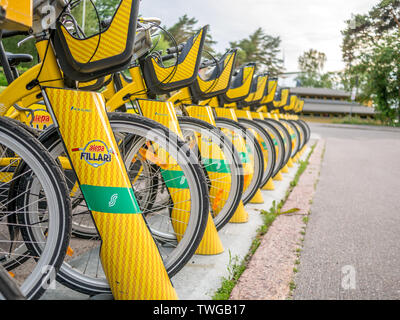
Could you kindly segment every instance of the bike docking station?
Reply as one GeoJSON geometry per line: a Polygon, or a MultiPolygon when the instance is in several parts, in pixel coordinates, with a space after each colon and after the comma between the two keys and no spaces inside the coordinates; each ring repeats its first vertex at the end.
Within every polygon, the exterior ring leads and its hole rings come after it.
{"type": "MultiPolygon", "coordinates": [[[[243,207],[247,215],[247,219],[246,223],[228,223],[223,229],[219,231],[220,238],[226,250],[220,255],[211,257],[195,255],[190,261],[172,280],[181,300],[211,300],[215,292],[221,287],[222,279],[230,279],[231,275],[228,270],[234,261],[238,263],[244,259],[249,252],[253,241],[257,235],[257,231],[264,223],[262,216],[260,213],[261,210],[269,211],[273,206],[273,202],[278,203],[285,198],[287,190],[290,188],[290,184],[295,177],[299,167],[299,163],[294,163],[293,167],[289,169],[289,173],[282,175],[282,180],[275,182],[274,190],[260,190],[264,200],[264,204],[253,204],[249,203],[243,207]]],[[[304,160],[311,151],[311,147],[305,144],[303,153],[298,160],[304,160]]]]}
{"type": "MultiPolygon", "coordinates": [[[[229,132],[225,129],[221,129],[231,140],[233,144],[236,148],[241,158],[243,166],[244,184],[244,188],[246,188],[250,181],[253,170],[249,157],[249,154],[246,148],[246,143],[241,136],[233,132],[229,132]]],[[[243,201],[241,200],[238,208],[233,216],[230,221],[232,223],[245,223],[249,221],[249,216],[247,212],[244,207],[243,201]]],[[[233,108],[222,108],[218,107],[213,109],[215,110],[217,116],[229,119],[237,122],[238,121],[237,117],[233,108]]]]}
{"type": "Polygon", "coordinates": [[[114,298],[124,300],[161,299],[170,300],[178,297],[165,268],[157,247],[142,215],[135,196],[107,117],[105,105],[102,95],[98,93],[52,88],[44,88],[43,93],[45,102],[53,111],[53,120],[64,140],[69,160],[76,173],[81,189],[100,235],[102,240],[100,254],[103,268],[108,280],[114,298]],[[96,159],[85,156],[91,148],[101,148],[105,156],[100,159],[96,159]],[[76,112],[72,109],[66,110],[61,107],[65,105],[84,105],[90,112],[76,112]],[[91,130],[87,130],[90,123],[98,123],[91,130]],[[144,266],[143,261],[147,261],[146,272],[141,272],[144,266]]]}
{"type": "MultiPolygon", "coordinates": [[[[35,40],[39,63],[20,75],[16,67],[20,63],[33,60],[29,55],[6,53],[4,47],[0,46],[1,61],[8,85],[0,94],[0,115],[11,119],[1,119],[0,147],[7,146],[0,161],[2,188],[9,192],[0,199],[6,201],[8,219],[0,218],[7,226],[11,252],[0,255],[3,269],[17,271],[17,266],[32,258],[26,265],[36,277],[31,281],[30,271],[22,270],[26,279],[19,284],[27,299],[85,299],[104,295],[119,300],[210,300],[221,284],[221,278],[231,278],[232,264],[246,257],[259,228],[264,225],[262,211],[269,211],[274,204],[284,199],[298,168],[311,149],[307,145],[311,129],[294,114],[301,112],[304,103],[283,87],[276,96],[277,80],[266,73],[255,74],[256,64],[249,61],[235,69],[237,49],[230,49],[218,58],[204,59],[203,52],[207,37],[208,26],[201,28],[184,42],[156,52],[152,38],[161,27],[160,19],[139,17],[139,0],[121,0],[110,21],[101,21],[98,32],[88,37],[71,12],[80,2],[54,1],[57,18],[53,28],[40,23],[22,34],[14,32],[21,26],[7,23],[8,31],[0,30],[0,39],[23,35],[35,40]],[[51,276],[39,271],[43,265],[54,268],[58,283],[54,291],[41,285],[51,276]],[[26,259],[26,252],[33,255],[26,259]]],[[[24,0],[14,6],[17,11],[29,3],[37,22],[45,18],[42,1],[24,0]]],[[[5,0],[7,12],[0,12],[0,24],[11,17],[13,6],[5,0]]]]}
{"type": "MultiPolygon", "coordinates": [[[[191,203],[187,201],[190,197],[190,190],[185,183],[180,184],[182,178],[186,179],[181,171],[176,170],[177,164],[173,158],[169,156],[163,149],[161,154],[155,152],[162,169],[162,175],[165,181],[173,181],[167,186],[170,191],[171,198],[174,204],[171,215],[174,227],[177,235],[185,233],[186,224],[189,217],[181,213],[187,210],[191,203]]],[[[147,100],[137,100],[142,115],[155,121],[165,126],[182,138],[183,136],[180,128],[175,109],[172,103],[166,102],[147,100]]],[[[214,255],[222,253],[224,249],[221,242],[212,217],[210,213],[209,214],[205,232],[196,252],[196,254],[207,255],[214,255]]]]}

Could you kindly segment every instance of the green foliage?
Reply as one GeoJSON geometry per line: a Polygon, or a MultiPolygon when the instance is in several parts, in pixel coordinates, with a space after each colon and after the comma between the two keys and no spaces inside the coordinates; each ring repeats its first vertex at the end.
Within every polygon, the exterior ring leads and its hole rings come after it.
{"type": "Polygon", "coordinates": [[[11,38],[5,39],[2,41],[5,49],[7,52],[16,53],[23,53],[32,55],[33,59],[33,62],[29,63],[25,63],[21,64],[21,67],[28,68],[26,67],[31,67],[36,64],[37,64],[37,55],[34,40],[29,40],[31,41],[26,42],[20,47],[16,46],[18,42],[25,38],[25,36],[17,36],[11,38]]]}
{"type": "MultiPolygon", "coordinates": [[[[73,8],[72,13],[77,22],[83,30],[86,36],[89,36],[98,33],[100,28],[99,24],[99,20],[96,13],[95,9],[92,4],[89,0],[87,0],[85,7],[85,20],[83,16],[84,9],[83,11],[84,2],[82,1],[75,7],[73,8]],[[84,20],[84,27],[83,24],[83,20],[84,20]]],[[[96,5],[97,1],[93,3],[95,3],[96,5]]],[[[98,8],[97,4],[96,8],[98,8]]]]}
{"type": "MultiPolygon", "coordinates": [[[[189,18],[186,14],[181,16],[175,24],[168,28],[166,28],[172,35],[174,37],[177,44],[183,43],[187,41],[190,37],[197,33],[201,29],[198,25],[198,20],[193,17],[189,18]]],[[[204,46],[204,50],[205,50],[213,54],[215,54],[213,47],[217,42],[213,40],[209,28],[208,30],[204,46]]],[[[173,45],[169,39],[170,46],[173,45]]],[[[168,39],[166,36],[165,39],[168,39]]]]}
{"type": "Polygon", "coordinates": [[[310,49],[303,53],[298,59],[298,65],[301,72],[297,77],[296,80],[300,86],[304,87],[323,88],[333,88],[338,86],[338,77],[337,73],[331,72],[323,73],[324,66],[327,59],[325,53],[318,51],[314,49],[310,49]]]}
{"type": "Polygon", "coordinates": [[[372,100],[381,120],[390,124],[395,124],[395,120],[400,121],[400,71],[398,66],[400,59],[399,47],[400,39],[400,0],[381,0],[378,4],[371,9],[367,14],[361,15],[356,15],[351,19],[346,21],[347,25],[346,29],[342,31],[343,37],[342,50],[343,58],[347,65],[343,79],[347,88],[358,87],[360,93],[358,99],[360,101],[368,101],[372,100]]]}
{"type": "Polygon", "coordinates": [[[232,291],[241,275],[245,271],[246,267],[246,259],[241,262],[240,263],[239,258],[237,255],[232,258],[231,251],[229,251],[229,262],[227,267],[228,273],[228,278],[224,277],[221,286],[213,296],[213,300],[228,300],[232,291]]]}
{"type": "Polygon", "coordinates": [[[187,39],[191,37],[196,31],[195,26],[198,22],[198,20],[194,18],[195,17],[189,18],[186,14],[180,17],[179,16],[178,22],[177,22],[169,28],[166,29],[173,35],[175,39],[178,44],[187,41],[187,39]]]}
{"type": "MultiPolygon", "coordinates": [[[[109,18],[111,18],[114,14],[121,1],[122,0],[96,0],[94,1],[100,17],[103,20],[109,18]]],[[[86,1],[89,2],[89,0],[86,1]]]]}
{"type": "Polygon", "coordinates": [[[164,34],[160,34],[158,37],[153,39],[154,50],[156,51],[160,51],[165,52],[166,50],[167,49],[171,47],[171,43],[167,40],[165,35],[164,34]]]}
{"type": "Polygon", "coordinates": [[[400,119],[400,33],[395,34],[389,35],[383,40],[381,45],[377,46],[370,52],[361,55],[361,63],[355,69],[363,75],[363,93],[366,98],[371,97],[376,108],[384,119],[389,119],[393,120],[396,118],[400,119]]]}
{"type": "Polygon", "coordinates": [[[348,116],[341,118],[334,119],[330,122],[336,124],[342,124],[361,125],[382,126],[383,126],[387,125],[392,126],[396,125],[399,126],[399,124],[393,124],[392,121],[378,119],[379,118],[383,118],[383,117],[378,115],[377,119],[368,119],[364,119],[358,116],[351,116],[353,117],[348,116]]]}
{"type": "Polygon", "coordinates": [[[321,52],[318,51],[314,49],[311,49],[305,52],[298,58],[298,62],[300,70],[304,72],[313,73],[321,72],[323,69],[327,59],[325,53],[321,52]]]}
{"type": "Polygon", "coordinates": [[[238,49],[237,64],[238,66],[249,62],[255,62],[257,65],[260,71],[267,71],[272,75],[279,75],[283,70],[283,60],[278,57],[281,51],[280,48],[281,41],[280,37],[274,37],[265,33],[262,28],[258,28],[254,33],[250,34],[248,38],[245,38],[238,41],[230,42],[230,47],[234,49],[238,49]]]}
{"type": "Polygon", "coordinates": [[[5,76],[3,72],[1,70],[0,75],[0,87],[5,87],[9,84],[8,83],[5,76]]]}

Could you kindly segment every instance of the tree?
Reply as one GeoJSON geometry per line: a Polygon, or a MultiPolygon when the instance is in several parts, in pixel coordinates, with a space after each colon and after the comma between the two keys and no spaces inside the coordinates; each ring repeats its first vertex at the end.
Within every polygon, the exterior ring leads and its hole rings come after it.
{"type": "Polygon", "coordinates": [[[359,99],[368,101],[370,98],[374,102],[375,108],[380,114],[383,120],[388,120],[392,125],[395,118],[400,119],[400,34],[396,33],[386,37],[382,40],[382,44],[373,48],[370,52],[362,54],[360,58],[360,63],[353,68],[354,72],[359,74],[362,80],[360,84],[362,92],[359,99]]]}
{"type": "Polygon", "coordinates": [[[398,98],[400,92],[397,86],[397,66],[395,63],[398,59],[396,50],[398,50],[397,43],[400,43],[400,0],[382,0],[366,14],[362,15],[354,15],[353,18],[346,21],[346,29],[342,31],[343,38],[342,47],[343,59],[346,64],[346,68],[344,72],[344,85],[346,89],[350,90],[356,86],[358,86],[360,94],[358,98],[359,101],[367,101],[372,100],[376,108],[380,113],[383,118],[392,121],[396,115],[400,121],[400,109],[394,109],[399,107],[398,98]]]}
{"type": "Polygon", "coordinates": [[[92,1],[87,0],[86,2],[81,1],[77,6],[73,8],[72,13],[78,24],[83,28],[83,11],[84,13],[83,7],[85,3],[85,18],[84,31],[86,36],[90,36],[99,32],[99,19],[96,13],[97,9],[101,21],[105,19],[101,17],[99,9],[99,4],[105,0],[100,0],[94,1],[96,6],[96,10],[91,2],[92,1]]]}
{"type": "Polygon", "coordinates": [[[100,17],[103,20],[110,18],[113,16],[121,1],[122,0],[94,0],[95,4],[100,17]]]}
{"type": "MultiPolygon", "coordinates": [[[[186,13],[185,15],[181,16],[175,24],[168,28],[166,28],[169,33],[173,36],[177,44],[183,43],[187,41],[191,37],[201,29],[197,25],[198,21],[195,17],[189,18],[186,13]]],[[[204,46],[204,50],[209,52],[215,54],[213,47],[216,43],[212,38],[210,30],[208,30],[204,46]]],[[[169,39],[171,46],[173,45],[172,41],[173,40],[169,39]]],[[[164,35],[164,39],[168,39],[168,37],[164,35]]]]}
{"type": "Polygon", "coordinates": [[[322,71],[326,62],[327,59],[325,53],[321,52],[318,51],[314,49],[311,49],[305,52],[298,58],[298,62],[300,70],[303,72],[314,73],[318,73],[322,71]]]}
{"type": "Polygon", "coordinates": [[[187,39],[191,37],[195,32],[195,26],[198,22],[198,20],[194,18],[195,17],[189,18],[186,14],[180,17],[179,16],[178,22],[177,22],[169,28],[167,28],[168,32],[170,32],[175,39],[175,40],[178,44],[187,41],[187,39]]]}
{"type": "Polygon", "coordinates": [[[310,49],[303,53],[298,59],[298,65],[301,72],[296,78],[298,85],[305,87],[324,88],[332,88],[336,86],[337,80],[337,74],[333,72],[322,73],[327,59],[325,53],[318,51],[314,49],[310,49]]]}
{"type": "Polygon", "coordinates": [[[278,57],[279,53],[281,52],[280,47],[281,41],[280,37],[274,37],[265,33],[262,28],[258,28],[254,33],[250,34],[248,38],[245,38],[238,41],[230,42],[230,47],[233,49],[238,49],[237,61],[237,65],[241,65],[250,62],[254,62],[257,64],[257,68],[262,71],[267,71],[272,75],[279,75],[283,70],[283,60],[278,57]]]}

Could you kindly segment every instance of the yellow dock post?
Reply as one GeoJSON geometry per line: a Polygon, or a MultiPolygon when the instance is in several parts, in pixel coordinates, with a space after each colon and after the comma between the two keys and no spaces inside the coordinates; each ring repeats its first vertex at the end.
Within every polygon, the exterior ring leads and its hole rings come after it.
{"type": "Polygon", "coordinates": [[[270,178],[267,183],[262,189],[263,190],[265,190],[270,191],[275,190],[275,186],[273,182],[273,180],[274,179],[270,178]]]}

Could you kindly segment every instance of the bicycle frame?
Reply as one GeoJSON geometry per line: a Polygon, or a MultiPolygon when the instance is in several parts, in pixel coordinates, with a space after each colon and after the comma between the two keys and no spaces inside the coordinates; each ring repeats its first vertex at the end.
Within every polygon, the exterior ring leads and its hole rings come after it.
{"type": "Polygon", "coordinates": [[[116,142],[108,120],[102,95],[98,93],[64,89],[61,71],[58,66],[51,42],[47,39],[37,42],[37,49],[42,62],[26,72],[10,84],[0,96],[0,115],[4,116],[18,101],[21,106],[29,106],[43,98],[46,106],[63,141],[68,158],[75,172],[84,197],[102,239],[101,254],[102,265],[115,299],[176,299],[177,296],[166,271],[156,245],[141,214],[116,142]],[[40,83],[46,84],[43,88],[40,83]]]}
{"type": "MultiPolygon", "coordinates": [[[[147,88],[141,73],[139,65],[128,69],[133,81],[116,92],[113,83],[109,84],[104,92],[109,98],[106,104],[109,112],[115,111],[123,105],[131,100],[138,99],[147,99],[147,88]]],[[[214,114],[210,106],[196,106],[192,105],[191,95],[188,87],[180,90],[169,99],[168,98],[167,103],[173,103],[177,106],[176,100],[180,97],[182,101],[186,101],[190,106],[186,110],[191,116],[209,123],[215,126],[215,121],[214,114]]],[[[210,215],[205,234],[197,252],[203,254],[216,254],[222,252],[222,245],[214,228],[215,228],[210,215]],[[210,243],[214,245],[205,245],[205,243],[210,243]],[[213,239],[205,241],[209,238],[213,239]]],[[[212,163],[216,162],[222,165],[224,160],[222,155],[216,146],[211,146],[211,150],[203,145],[205,143],[199,143],[199,150],[204,161],[212,163]]],[[[244,140],[240,139],[235,139],[234,144],[241,150],[240,154],[245,162],[247,181],[251,180],[252,169],[248,159],[244,140]]],[[[248,215],[244,208],[242,201],[240,206],[230,222],[242,223],[248,221],[248,215]]],[[[221,189],[217,182],[210,191],[210,197],[215,200],[211,207],[216,206],[219,198],[224,195],[219,194],[217,190],[221,189]]],[[[218,175],[219,182],[225,179],[230,179],[229,174],[224,174],[213,172],[214,165],[207,169],[209,175],[213,176],[218,175]]],[[[141,108],[142,112],[146,112],[145,116],[154,119],[155,115],[146,111],[146,108],[141,108]]],[[[223,73],[225,81],[226,75],[223,73]]],[[[133,112],[129,109],[128,112],[133,112]]],[[[213,184],[214,179],[211,180],[213,184]]],[[[226,192],[222,190],[222,193],[226,192]]]]}
{"type": "MultiPolygon", "coordinates": [[[[113,85],[115,84],[111,83],[107,86],[106,94],[110,95],[111,99],[107,101],[107,111],[111,112],[116,110],[130,100],[135,99],[140,106],[140,112],[146,117],[156,121],[164,125],[182,137],[182,133],[180,129],[176,114],[175,108],[171,102],[151,101],[148,100],[146,86],[141,74],[140,67],[137,66],[129,69],[130,74],[132,78],[132,82],[128,84],[116,93],[113,85]],[[159,116],[162,114],[167,116],[159,116]]],[[[224,249],[210,213],[209,217],[203,238],[196,252],[198,254],[210,255],[222,253],[224,249]]],[[[177,198],[172,200],[177,203],[182,203],[182,199],[187,199],[191,196],[188,191],[183,195],[182,190],[178,193],[172,190],[172,194],[177,198]]],[[[213,156],[218,152],[213,149],[211,152],[206,155],[209,159],[211,154],[213,156]]],[[[173,215],[179,215],[180,208],[175,208],[179,211],[173,210],[173,215]]],[[[198,148],[204,155],[205,149],[198,148]]],[[[210,197],[215,196],[210,191],[210,197]]],[[[127,111],[133,113],[134,111],[130,109],[127,111]]],[[[178,232],[183,234],[182,230],[178,232]]],[[[173,227],[178,228],[178,226],[173,227]]]]}

